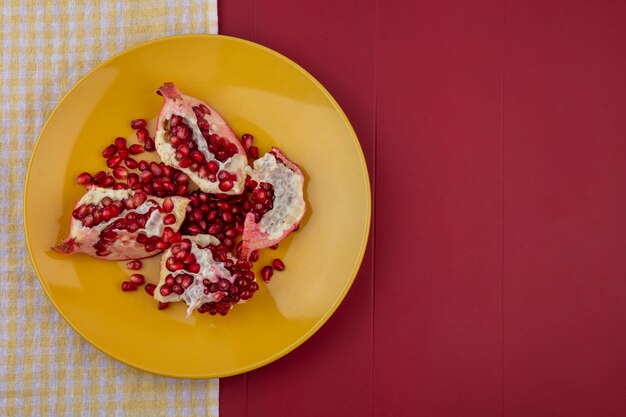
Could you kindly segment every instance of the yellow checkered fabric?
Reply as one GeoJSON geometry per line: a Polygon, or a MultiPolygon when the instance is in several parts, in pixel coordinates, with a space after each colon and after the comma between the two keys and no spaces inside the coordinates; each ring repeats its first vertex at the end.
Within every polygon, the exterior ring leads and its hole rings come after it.
{"type": "Polygon", "coordinates": [[[1,67],[0,184],[0,416],[218,416],[218,380],[194,381],[158,377],[123,365],[103,354],[77,335],[58,314],[43,292],[28,259],[23,234],[22,215],[22,186],[31,152],[43,124],[63,95],[85,74],[98,63],[116,53],[150,39],[181,33],[217,33],[217,0],[94,2],[39,0],[3,0],[0,4],[2,55],[1,67]]]}

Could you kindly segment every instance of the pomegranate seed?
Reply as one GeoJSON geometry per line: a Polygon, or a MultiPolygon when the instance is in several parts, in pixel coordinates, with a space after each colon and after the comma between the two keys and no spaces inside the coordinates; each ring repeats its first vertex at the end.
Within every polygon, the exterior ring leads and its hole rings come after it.
{"type": "Polygon", "coordinates": [[[147,293],[151,296],[154,296],[154,292],[156,288],[156,285],[151,283],[147,283],[144,288],[146,292],[147,293]]]}
{"type": "Polygon", "coordinates": [[[174,275],[168,274],[165,280],[165,283],[169,286],[170,286],[174,285],[175,281],[174,275]]]}
{"type": "Polygon", "coordinates": [[[143,275],[141,274],[131,274],[129,278],[131,282],[136,284],[138,285],[142,285],[145,281],[145,279],[143,275]]]}
{"type": "Polygon", "coordinates": [[[274,269],[278,271],[282,271],[285,269],[285,265],[283,261],[282,260],[277,258],[272,261],[272,265],[274,269]]]}
{"type": "Polygon", "coordinates": [[[145,128],[147,124],[145,119],[135,119],[131,121],[130,126],[132,129],[137,130],[143,128],[145,128]]]}
{"type": "Polygon", "coordinates": [[[117,153],[117,147],[114,145],[109,145],[103,150],[102,154],[103,158],[105,158],[107,159],[111,157],[117,153]]]}
{"type": "Polygon", "coordinates": [[[273,274],[273,268],[270,266],[266,266],[262,268],[261,274],[262,278],[266,283],[269,282],[273,274]]]}
{"type": "Polygon", "coordinates": [[[163,212],[170,213],[174,208],[174,204],[172,199],[168,197],[169,198],[165,198],[162,205],[163,212]]]}
{"type": "Polygon", "coordinates": [[[191,265],[190,265],[186,268],[189,272],[196,273],[200,272],[200,265],[196,263],[191,265]]]}
{"type": "Polygon", "coordinates": [[[177,294],[179,295],[183,294],[184,290],[180,285],[176,284],[172,286],[172,291],[177,294]]]}
{"type": "Polygon", "coordinates": [[[137,130],[136,133],[137,138],[140,143],[144,143],[149,136],[149,132],[144,128],[141,128],[137,130]]]}
{"type": "Polygon", "coordinates": [[[276,244],[269,247],[270,248],[273,250],[277,250],[278,248],[278,244],[276,244]]]}
{"type": "Polygon", "coordinates": [[[113,169],[113,176],[117,179],[124,179],[126,178],[128,174],[128,170],[124,167],[122,166],[118,166],[113,169]]]}
{"type": "Polygon", "coordinates": [[[130,154],[133,155],[139,154],[143,152],[144,152],[144,148],[142,145],[138,144],[133,144],[128,149],[130,154]]]}
{"type": "Polygon", "coordinates": [[[170,126],[172,127],[176,126],[182,121],[182,117],[178,115],[173,115],[170,120],[170,126]]]}
{"type": "Polygon", "coordinates": [[[131,158],[127,158],[124,160],[124,164],[130,169],[135,169],[139,166],[138,165],[137,161],[131,158]]]}
{"type": "Polygon", "coordinates": [[[154,175],[151,171],[147,170],[141,171],[140,178],[143,183],[148,183],[154,176],[154,175]]]}
{"type": "Polygon", "coordinates": [[[113,156],[108,159],[107,160],[106,164],[109,168],[113,168],[119,165],[122,160],[119,156],[113,156]]]}
{"type": "Polygon", "coordinates": [[[80,185],[87,185],[92,183],[94,181],[93,180],[92,176],[88,173],[87,172],[83,172],[76,178],[76,182],[80,185]]]}
{"type": "Polygon", "coordinates": [[[128,281],[124,281],[121,285],[121,290],[125,292],[130,291],[135,291],[137,288],[137,284],[133,282],[128,281]]]}
{"type": "Polygon", "coordinates": [[[143,160],[139,161],[139,166],[138,164],[139,170],[143,171],[147,169],[148,169],[149,165],[150,164],[146,161],[143,160]]]}
{"type": "Polygon", "coordinates": [[[254,262],[258,261],[260,254],[259,250],[252,250],[249,256],[249,260],[252,262],[254,262]]]}
{"type": "Polygon", "coordinates": [[[109,176],[108,175],[100,185],[105,188],[108,188],[114,185],[115,181],[115,180],[113,177],[109,176]]]}
{"type": "Polygon", "coordinates": [[[153,139],[149,137],[148,136],[145,140],[144,147],[147,152],[151,152],[155,150],[155,144],[153,139]]]}
{"type": "Polygon", "coordinates": [[[114,140],[114,144],[118,150],[126,149],[126,139],[122,137],[118,137],[114,140]]]}
{"type": "Polygon", "coordinates": [[[175,223],[176,222],[176,218],[175,215],[170,213],[163,218],[163,223],[166,225],[170,225],[175,223]]]}
{"type": "Polygon", "coordinates": [[[162,286],[160,289],[160,294],[165,297],[171,294],[172,290],[171,291],[171,287],[167,286],[162,286]]]}
{"type": "Polygon", "coordinates": [[[126,267],[130,270],[138,270],[142,268],[142,262],[139,260],[134,260],[127,262],[126,267]]]}
{"type": "Polygon", "coordinates": [[[249,154],[251,158],[256,160],[257,159],[259,158],[259,149],[255,146],[254,146],[249,149],[249,154]]]}
{"type": "Polygon", "coordinates": [[[232,181],[228,180],[222,182],[220,182],[219,187],[220,190],[224,192],[226,192],[232,189],[234,185],[232,181]]]}
{"type": "Polygon", "coordinates": [[[169,304],[168,302],[159,302],[158,305],[158,310],[163,310],[168,308],[169,304]]]}

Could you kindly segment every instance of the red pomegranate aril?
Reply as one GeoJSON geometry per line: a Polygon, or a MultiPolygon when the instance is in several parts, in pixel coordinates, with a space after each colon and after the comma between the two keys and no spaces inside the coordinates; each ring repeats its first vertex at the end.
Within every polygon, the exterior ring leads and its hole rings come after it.
{"type": "Polygon", "coordinates": [[[188,158],[184,158],[179,161],[179,166],[182,168],[189,168],[192,164],[191,160],[188,158]]]}
{"type": "Polygon", "coordinates": [[[122,159],[118,156],[113,156],[108,159],[107,160],[106,164],[109,168],[113,168],[117,166],[121,163],[122,159]]]}
{"type": "Polygon", "coordinates": [[[230,174],[226,171],[220,171],[217,177],[220,181],[224,181],[230,179],[230,174]]]}
{"type": "Polygon", "coordinates": [[[100,185],[104,188],[108,188],[114,185],[115,184],[115,180],[113,177],[109,176],[108,175],[100,185]]]}
{"type": "Polygon", "coordinates": [[[94,176],[94,180],[93,181],[96,185],[102,183],[105,179],[107,177],[107,173],[104,171],[100,171],[94,176]]]}
{"type": "Polygon", "coordinates": [[[144,170],[148,169],[149,165],[148,161],[142,160],[140,161],[139,162],[139,166],[138,164],[139,170],[144,171],[144,170]]]}
{"type": "Polygon", "coordinates": [[[163,170],[159,165],[159,164],[155,162],[151,162],[149,167],[153,174],[157,177],[159,177],[163,175],[163,170]]]}
{"type": "Polygon", "coordinates": [[[259,150],[257,147],[253,146],[248,151],[251,158],[256,160],[257,159],[259,158],[259,150]]]}
{"type": "Polygon", "coordinates": [[[83,172],[76,178],[76,182],[80,185],[87,185],[92,183],[94,181],[93,180],[92,176],[88,173],[87,172],[83,172]]]}
{"type": "Polygon", "coordinates": [[[145,281],[145,279],[143,275],[141,274],[131,274],[129,278],[131,282],[132,282],[138,285],[142,285],[145,281]]]}
{"type": "Polygon", "coordinates": [[[252,262],[257,262],[259,259],[260,255],[260,251],[258,250],[254,250],[250,252],[249,259],[252,262]]]}
{"type": "Polygon", "coordinates": [[[130,169],[135,169],[139,166],[138,165],[137,161],[131,158],[127,158],[124,160],[124,164],[130,169]]]}
{"type": "Polygon", "coordinates": [[[123,281],[121,285],[121,290],[125,292],[129,291],[133,291],[137,290],[137,286],[138,287],[136,283],[129,281],[123,281]]]}
{"type": "Polygon", "coordinates": [[[158,302],[158,310],[163,310],[168,308],[169,307],[169,303],[167,302],[158,302]]]}
{"type": "Polygon", "coordinates": [[[277,258],[272,261],[272,265],[274,269],[278,271],[282,271],[285,269],[285,265],[283,261],[282,260],[277,258]]]}
{"type": "Polygon", "coordinates": [[[220,182],[219,187],[220,190],[224,192],[226,192],[232,189],[234,185],[232,181],[228,180],[222,182],[220,182]]]}
{"type": "Polygon", "coordinates": [[[133,260],[126,263],[126,265],[127,269],[132,270],[138,270],[142,268],[142,262],[139,260],[133,260]]]}
{"type": "Polygon", "coordinates": [[[151,171],[147,170],[141,171],[140,178],[143,183],[147,183],[151,180],[153,179],[154,175],[151,171]]]}
{"type": "Polygon", "coordinates": [[[266,266],[262,268],[261,273],[262,278],[265,282],[269,282],[273,274],[273,268],[270,266],[266,266]]]}
{"type": "Polygon", "coordinates": [[[194,236],[203,232],[203,230],[197,225],[195,224],[191,224],[187,226],[187,233],[193,236],[194,236]]]}
{"type": "Polygon", "coordinates": [[[170,225],[175,223],[176,222],[176,218],[175,215],[170,213],[163,218],[163,223],[166,225],[170,225]]]}
{"type": "Polygon", "coordinates": [[[125,167],[121,166],[118,166],[113,169],[113,176],[117,179],[125,179],[128,175],[128,171],[125,167]]]}
{"type": "Polygon", "coordinates": [[[174,206],[174,204],[171,198],[167,197],[169,198],[165,198],[163,202],[162,207],[163,212],[168,213],[169,213],[173,210],[174,206]]]}
{"type": "Polygon", "coordinates": [[[149,136],[149,132],[145,128],[141,128],[137,130],[136,133],[137,138],[140,143],[144,143],[149,136]]]}
{"type": "Polygon", "coordinates": [[[147,291],[145,292],[151,296],[154,296],[154,292],[156,288],[156,285],[151,283],[149,283],[144,286],[144,290],[147,291]]]}
{"type": "Polygon", "coordinates": [[[188,288],[192,283],[193,282],[193,278],[191,275],[185,274],[184,274],[180,284],[184,289],[188,288]]]}
{"type": "Polygon", "coordinates": [[[118,137],[114,140],[114,144],[118,150],[126,149],[126,139],[122,137],[118,137]]]}
{"type": "Polygon", "coordinates": [[[135,130],[143,128],[145,128],[147,124],[145,119],[135,119],[131,121],[130,126],[131,128],[135,130]]]}
{"type": "Polygon", "coordinates": [[[171,286],[176,282],[176,278],[173,275],[169,274],[166,276],[165,283],[166,285],[171,286]]]}
{"type": "MultiPolygon", "coordinates": [[[[194,254],[190,253],[188,254],[186,254],[185,259],[184,257],[182,261],[186,264],[189,265],[196,263],[196,258],[194,254]]],[[[184,252],[182,253],[187,253],[185,252],[184,252]]]]}
{"type": "Polygon", "coordinates": [[[160,294],[165,297],[171,294],[172,291],[171,286],[162,286],[160,289],[160,294]]]}
{"type": "Polygon", "coordinates": [[[102,153],[102,157],[107,159],[111,157],[117,153],[117,148],[115,145],[111,144],[104,149],[102,153]]]}
{"type": "Polygon", "coordinates": [[[186,269],[190,272],[195,273],[201,272],[200,271],[200,265],[196,263],[194,264],[188,265],[186,269]]]}
{"type": "Polygon", "coordinates": [[[176,284],[175,283],[172,287],[172,291],[177,294],[179,295],[183,294],[184,290],[180,285],[176,284]]]}
{"type": "Polygon", "coordinates": [[[165,249],[169,248],[170,244],[162,241],[158,241],[160,242],[157,242],[156,246],[158,249],[165,250],[165,249]]]}
{"type": "Polygon", "coordinates": [[[174,115],[170,118],[169,122],[171,127],[175,127],[176,126],[182,121],[182,117],[178,115],[174,115]]]}
{"type": "Polygon", "coordinates": [[[155,151],[156,147],[155,148],[155,143],[153,139],[149,137],[146,137],[144,145],[145,151],[150,152],[151,152],[155,151]]]}
{"type": "Polygon", "coordinates": [[[128,149],[129,153],[132,155],[140,154],[140,153],[144,152],[144,148],[142,145],[138,144],[132,144],[128,149]]]}

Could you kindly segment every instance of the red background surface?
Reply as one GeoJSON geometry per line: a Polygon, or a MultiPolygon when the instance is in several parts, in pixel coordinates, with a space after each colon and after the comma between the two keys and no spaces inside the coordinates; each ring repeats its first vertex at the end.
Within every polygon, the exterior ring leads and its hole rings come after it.
{"type": "Polygon", "coordinates": [[[329,89],[348,115],[358,135],[369,166],[374,195],[374,211],[370,244],[357,280],[341,307],[322,329],[300,348],[274,363],[250,373],[221,380],[220,407],[222,417],[301,416],[626,416],[626,3],[619,1],[500,1],[322,0],[299,2],[283,0],[221,0],[219,32],[255,41],[281,52],[305,67],[329,89]]]}

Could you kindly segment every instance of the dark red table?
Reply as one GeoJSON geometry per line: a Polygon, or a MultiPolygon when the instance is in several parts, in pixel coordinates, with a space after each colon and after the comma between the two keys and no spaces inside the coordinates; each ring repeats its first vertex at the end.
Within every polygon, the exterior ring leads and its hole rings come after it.
{"type": "Polygon", "coordinates": [[[336,98],[354,125],[369,164],[375,202],[371,240],[360,274],[342,306],[322,329],[304,345],[282,359],[254,372],[221,380],[220,407],[222,417],[295,416],[522,416],[626,416],[626,3],[619,1],[468,1],[220,0],[220,32],[258,42],[289,56],[316,76],[336,98]]]}

